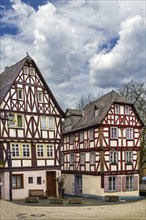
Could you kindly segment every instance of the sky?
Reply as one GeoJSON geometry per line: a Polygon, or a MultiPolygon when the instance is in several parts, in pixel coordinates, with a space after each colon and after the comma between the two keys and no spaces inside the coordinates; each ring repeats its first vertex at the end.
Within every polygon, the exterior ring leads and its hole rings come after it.
{"type": "Polygon", "coordinates": [[[61,0],[0,0],[0,72],[3,72],[6,66],[11,66],[25,57],[27,52],[35,61],[50,88],[63,110],[67,108],[76,108],[76,104],[82,95],[87,96],[89,93],[96,97],[100,94],[107,93],[113,89],[117,90],[127,83],[132,80],[137,81],[146,82],[146,4],[145,0],[120,0],[61,0]]]}

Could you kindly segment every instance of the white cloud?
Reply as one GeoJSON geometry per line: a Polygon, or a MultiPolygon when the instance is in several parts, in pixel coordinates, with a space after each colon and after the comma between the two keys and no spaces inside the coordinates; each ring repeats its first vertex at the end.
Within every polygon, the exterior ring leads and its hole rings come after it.
{"type": "Polygon", "coordinates": [[[1,72],[6,65],[11,65],[18,61],[26,55],[26,51],[34,59],[55,96],[62,105],[62,107],[73,107],[79,96],[92,92],[97,94],[102,88],[105,89],[117,87],[122,83],[134,77],[136,79],[140,75],[143,79],[144,65],[144,49],[143,45],[144,33],[144,1],[135,1],[134,4],[130,1],[89,1],[85,0],[79,1],[54,1],[54,4],[49,2],[44,5],[40,5],[36,11],[31,6],[24,3],[19,0],[11,0],[12,4],[12,8],[8,10],[3,10],[2,25],[13,26],[19,31],[16,35],[12,35],[8,34],[1,37],[1,72]]]}
{"type": "Polygon", "coordinates": [[[144,62],[145,58],[144,54],[145,50],[144,45],[144,25],[143,20],[141,16],[137,16],[130,18],[121,23],[121,29],[119,33],[119,40],[115,47],[108,53],[102,53],[95,54],[90,60],[90,77],[91,83],[100,87],[108,88],[113,86],[117,87],[128,81],[133,79],[136,80],[140,78],[144,80],[144,62]]]}

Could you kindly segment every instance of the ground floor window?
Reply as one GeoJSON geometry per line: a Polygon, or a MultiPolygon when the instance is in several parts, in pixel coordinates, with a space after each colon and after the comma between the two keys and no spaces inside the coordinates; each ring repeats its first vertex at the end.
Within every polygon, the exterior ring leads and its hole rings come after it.
{"type": "Polygon", "coordinates": [[[109,178],[109,191],[115,191],[116,189],[116,177],[114,176],[110,177],[109,178]]]}
{"type": "Polygon", "coordinates": [[[12,175],[12,188],[14,189],[18,189],[23,188],[23,174],[18,174],[16,175],[12,175]]]}
{"type": "Polygon", "coordinates": [[[128,190],[132,190],[133,188],[133,176],[127,176],[126,179],[126,189],[128,190]]]}

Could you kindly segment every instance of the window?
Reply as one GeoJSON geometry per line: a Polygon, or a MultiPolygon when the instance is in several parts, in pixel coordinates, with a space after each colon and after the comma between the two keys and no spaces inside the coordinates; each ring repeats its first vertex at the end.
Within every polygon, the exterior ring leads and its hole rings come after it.
{"type": "Polygon", "coordinates": [[[23,119],[22,115],[17,115],[17,127],[22,128],[23,126],[23,119]]]}
{"type": "Polygon", "coordinates": [[[72,144],[73,144],[73,135],[71,133],[69,136],[69,143],[72,144]]]}
{"type": "Polygon", "coordinates": [[[28,67],[24,67],[24,73],[27,74],[28,74],[28,67]]]}
{"type": "Polygon", "coordinates": [[[65,155],[61,154],[61,165],[65,164],[64,163],[64,156],[65,155]]]}
{"type": "Polygon", "coordinates": [[[125,106],[125,114],[128,115],[129,115],[129,106],[125,106]]]}
{"type": "Polygon", "coordinates": [[[53,146],[51,145],[47,145],[47,157],[53,157],[53,146]]]}
{"type": "Polygon", "coordinates": [[[23,119],[23,115],[12,114],[9,116],[8,125],[10,127],[17,128],[21,128],[24,127],[23,119]]]}
{"type": "Polygon", "coordinates": [[[120,106],[116,104],[115,107],[115,114],[119,114],[120,112],[120,106]]]}
{"type": "Polygon", "coordinates": [[[96,160],[96,157],[95,152],[90,152],[90,163],[91,165],[95,164],[96,160]]]}
{"type": "Polygon", "coordinates": [[[126,128],[126,138],[129,139],[133,139],[133,128],[126,128]]]}
{"type": "Polygon", "coordinates": [[[94,116],[98,116],[100,112],[101,107],[99,107],[95,106],[94,109],[94,116]]]}
{"type": "Polygon", "coordinates": [[[30,146],[26,144],[23,144],[23,157],[30,157],[30,146]]]}
{"type": "Polygon", "coordinates": [[[85,164],[85,154],[86,153],[82,152],[80,154],[80,164],[85,164]]]}
{"type": "Polygon", "coordinates": [[[126,189],[128,190],[132,190],[133,188],[133,176],[126,176],[126,189]]]}
{"type": "Polygon", "coordinates": [[[126,164],[132,164],[133,162],[133,152],[131,151],[127,152],[126,153],[126,161],[125,159],[126,164]]]}
{"type": "Polygon", "coordinates": [[[23,90],[22,89],[18,89],[17,93],[18,95],[18,100],[23,100],[23,90]]]}
{"type": "Polygon", "coordinates": [[[48,120],[48,128],[53,130],[54,128],[54,118],[53,117],[49,117],[48,120]]]}
{"type": "Polygon", "coordinates": [[[110,135],[111,139],[117,139],[118,137],[118,128],[114,127],[113,128],[112,126],[110,131],[112,132],[110,134],[112,135],[110,135]]]}
{"type": "Polygon", "coordinates": [[[42,92],[38,92],[38,102],[43,102],[43,93],[42,92]]]}
{"type": "Polygon", "coordinates": [[[12,144],[11,147],[12,157],[19,157],[19,153],[20,155],[19,150],[19,145],[17,144],[12,144]]]}
{"type": "Polygon", "coordinates": [[[90,129],[89,132],[89,140],[93,140],[94,138],[94,129],[90,129]]]}
{"type": "Polygon", "coordinates": [[[40,185],[42,184],[42,178],[41,177],[37,177],[37,184],[40,185]]]}
{"type": "Polygon", "coordinates": [[[23,188],[23,175],[21,174],[17,174],[19,175],[12,175],[12,188],[14,189],[18,189],[23,188]]]}
{"type": "Polygon", "coordinates": [[[14,114],[10,114],[9,116],[8,125],[10,127],[15,127],[15,125],[14,114]]]}
{"type": "Polygon", "coordinates": [[[30,75],[35,75],[35,69],[34,68],[30,68],[30,75]]]}
{"type": "Polygon", "coordinates": [[[55,118],[51,117],[42,116],[41,119],[41,129],[42,129],[54,130],[55,128],[55,124],[54,119],[55,118]]]}
{"type": "Polygon", "coordinates": [[[116,151],[111,151],[109,156],[109,160],[110,164],[117,164],[118,158],[118,152],[116,151]]]}
{"type": "Polygon", "coordinates": [[[33,177],[28,177],[28,183],[31,184],[33,183],[33,177]]]}
{"type": "Polygon", "coordinates": [[[46,129],[47,127],[46,120],[47,122],[47,117],[43,116],[41,118],[41,127],[42,129],[46,129]]]}
{"type": "Polygon", "coordinates": [[[72,154],[74,153],[70,154],[70,164],[74,164],[74,154],[72,154]]]}
{"type": "Polygon", "coordinates": [[[84,138],[84,132],[82,130],[80,133],[80,142],[83,142],[84,138]]]}
{"type": "Polygon", "coordinates": [[[43,145],[37,145],[37,157],[43,157],[44,155],[44,150],[43,145]]]}
{"type": "Polygon", "coordinates": [[[113,177],[109,177],[109,191],[115,191],[116,189],[116,177],[112,176],[113,177]]]}

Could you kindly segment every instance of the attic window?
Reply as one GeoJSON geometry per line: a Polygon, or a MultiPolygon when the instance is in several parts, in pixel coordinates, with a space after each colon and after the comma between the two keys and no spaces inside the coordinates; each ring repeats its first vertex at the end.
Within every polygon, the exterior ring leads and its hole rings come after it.
{"type": "Polygon", "coordinates": [[[27,74],[28,74],[28,67],[24,67],[24,73],[27,74]]]}
{"type": "Polygon", "coordinates": [[[30,68],[30,75],[35,75],[35,69],[34,68],[30,68]]]}
{"type": "Polygon", "coordinates": [[[100,112],[100,109],[102,108],[95,106],[94,109],[94,116],[98,116],[100,112]]]}

